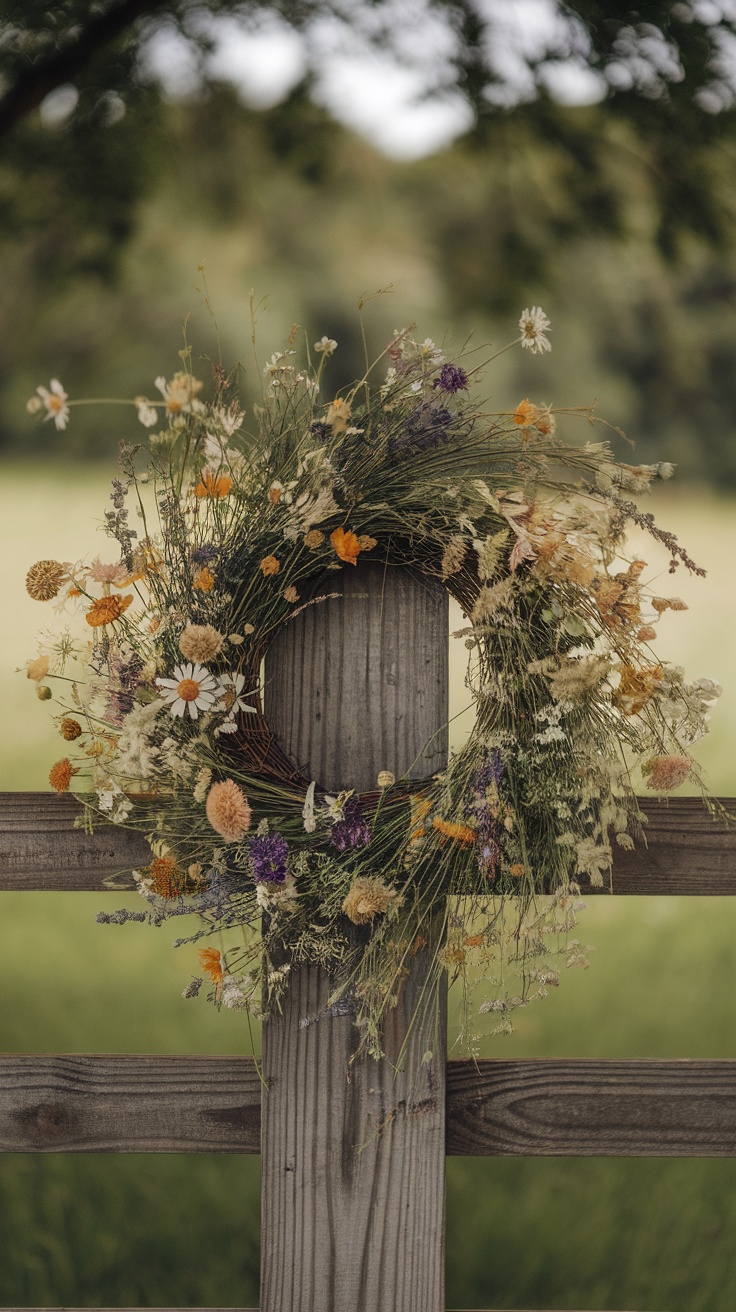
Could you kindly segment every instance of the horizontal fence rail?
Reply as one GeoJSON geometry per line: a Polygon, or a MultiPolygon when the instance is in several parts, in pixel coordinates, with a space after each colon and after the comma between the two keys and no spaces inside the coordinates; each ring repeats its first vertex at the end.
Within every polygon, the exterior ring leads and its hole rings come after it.
{"type": "MultiPolygon", "coordinates": [[[[111,888],[122,890],[135,888],[130,870],[149,863],[151,854],[142,834],[116,826],[100,826],[92,836],[73,826],[80,807],[68,794],[0,793],[0,890],[95,891],[111,888]]],[[[633,853],[616,848],[612,887],[584,890],[588,892],[649,895],[736,895],[736,827],[714,821],[699,798],[642,799],[642,808],[648,820],[646,846],[641,842],[633,853]]],[[[724,798],[724,804],[736,814],[736,800],[724,798]]]]}
{"type": "MultiPolygon", "coordinates": [[[[469,1156],[662,1156],[721,1157],[736,1156],[736,1060],[494,1060],[447,1062],[447,1154],[469,1156]]],[[[62,1056],[0,1055],[0,1152],[259,1153],[262,1085],[254,1059],[244,1057],[62,1056]]]]}

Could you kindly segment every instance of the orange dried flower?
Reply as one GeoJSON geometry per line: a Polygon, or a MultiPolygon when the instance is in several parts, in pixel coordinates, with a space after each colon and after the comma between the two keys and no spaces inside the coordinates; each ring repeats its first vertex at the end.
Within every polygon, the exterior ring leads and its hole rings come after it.
{"type": "Polygon", "coordinates": [[[419,798],[415,796],[410,796],[411,814],[409,841],[410,846],[414,846],[422,841],[425,835],[425,822],[431,809],[431,801],[425,798],[419,798]]]}
{"type": "Polygon", "coordinates": [[[71,764],[68,758],[62,758],[53,765],[49,773],[49,784],[59,793],[66,792],[69,788],[72,777],[78,772],[71,764]]]}
{"type": "Polygon", "coordinates": [[[513,420],[519,426],[526,427],[535,424],[539,416],[539,411],[536,405],[525,399],[518,405],[513,413],[513,420]]]}
{"type": "Polygon", "coordinates": [[[510,866],[510,873],[513,877],[518,878],[522,877],[525,872],[525,868],[523,864],[519,863],[515,863],[510,866]]]}
{"type": "Polygon", "coordinates": [[[193,589],[205,592],[209,592],[213,589],[215,582],[215,575],[208,567],[204,566],[196,570],[193,580],[193,589]]]}
{"type": "Polygon", "coordinates": [[[317,549],[324,542],[324,535],[319,529],[310,529],[304,536],[303,540],[308,549],[313,550],[317,549]]]}
{"type": "Polygon", "coordinates": [[[274,555],[268,555],[261,560],[260,564],[260,568],[264,576],[271,576],[277,574],[280,569],[280,562],[274,555]]]}
{"type": "Polygon", "coordinates": [[[85,616],[87,623],[92,627],[98,627],[116,622],[133,602],[133,593],[122,596],[114,595],[104,596],[94,601],[85,616]]]}
{"type": "Polygon", "coordinates": [[[59,725],[59,730],[62,737],[67,741],[73,741],[80,737],[83,731],[81,726],[77,720],[71,717],[63,717],[59,725]]]}
{"type": "Polygon", "coordinates": [[[485,936],[481,933],[479,933],[474,935],[466,937],[463,941],[463,946],[468,947],[481,947],[485,942],[485,936]]]}
{"type": "Polygon", "coordinates": [[[213,984],[218,986],[222,984],[224,974],[221,955],[219,950],[212,948],[198,949],[198,955],[202,971],[209,977],[213,984]]]}
{"type": "Polygon", "coordinates": [[[144,872],[151,880],[151,890],[156,894],[166,900],[171,900],[182,895],[187,889],[187,875],[177,864],[175,859],[170,856],[156,857],[151,864],[144,872]]]}
{"type": "Polygon", "coordinates": [[[624,715],[637,715],[651,698],[665,674],[661,665],[644,666],[640,668],[627,664],[622,667],[619,685],[614,694],[614,702],[624,715]]]}
{"type": "Polygon", "coordinates": [[[358,556],[361,550],[360,540],[355,534],[341,527],[334,530],[330,535],[330,540],[337,555],[343,561],[356,565],[358,556]]]}
{"type": "Polygon", "coordinates": [[[223,499],[229,494],[233,486],[233,479],[227,474],[216,475],[208,470],[204,470],[194,491],[196,497],[201,498],[208,497],[214,499],[223,499]]]}
{"type": "Polygon", "coordinates": [[[433,826],[443,838],[458,842],[462,845],[470,845],[476,841],[476,831],[464,824],[447,821],[440,817],[434,817],[432,822],[433,826]]]}
{"type": "Polygon", "coordinates": [[[209,791],[206,802],[206,814],[212,828],[228,842],[241,840],[249,828],[251,821],[251,809],[243,790],[230,778],[213,784],[209,791]]]}

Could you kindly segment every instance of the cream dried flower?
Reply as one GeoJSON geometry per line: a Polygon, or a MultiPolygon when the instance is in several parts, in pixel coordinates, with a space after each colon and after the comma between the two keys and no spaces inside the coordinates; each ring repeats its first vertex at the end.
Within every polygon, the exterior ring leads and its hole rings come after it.
{"type": "Polygon", "coordinates": [[[499,610],[512,608],[513,602],[514,580],[511,575],[491,587],[481,586],[471,616],[472,623],[480,623],[493,617],[499,610]]]}
{"type": "Polygon", "coordinates": [[[396,781],[396,776],[392,771],[382,770],[378,773],[377,780],[377,786],[381,789],[392,787],[396,781]]]}
{"type": "MultiPolygon", "coordinates": [[[[50,390],[42,386],[37,387],[36,391],[40,400],[40,406],[34,405],[34,411],[43,408],[47,411],[43,422],[53,419],[57,430],[65,430],[69,419],[68,395],[64,390],[58,379],[52,379],[50,383],[50,390]]],[[[31,410],[31,402],[27,407],[31,410]]]]}
{"type": "Polygon", "coordinates": [[[355,925],[370,924],[377,914],[384,914],[397,894],[395,890],[384,883],[378,876],[356,878],[342,904],[342,910],[355,925]]]}
{"type": "Polygon", "coordinates": [[[323,353],[325,357],[331,356],[337,348],[338,344],[336,340],[330,338],[324,335],[318,341],[314,343],[314,350],[319,353],[323,353]]]}
{"type": "Polygon", "coordinates": [[[50,665],[49,657],[46,655],[41,655],[36,658],[29,660],[26,665],[26,672],[27,678],[38,683],[45,678],[49,671],[50,665]]]}
{"type": "Polygon", "coordinates": [[[189,661],[205,664],[214,659],[221,652],[224,642],[223,635],[211,625],[199,625],[188,622],[179,638],[179,648],[183,656],[189,661]]]}
{"type": "Polygon", "coordinates": [[[441,567],[441,576],[443,581],[460,570],[466,554],[468,545],[467,540],[463,537],[458,535],[451,538],[444,550],[441,567]]]}
{"type": "Polygon", "coordinates": [[[508,542],[509,534],[509,529],[502,529],[498,533],[487,536],[485,540],[474,540],[474,547],[476,551],[478,563],[478,578],[483,581],[493,577],[498,570],[502,560],[504,548],[508,542]]]}
{"type": "Polygon", "coordinates": [[[247,799],[241,788],[230,778],[212,785],[207,796],[206,805],[206,813],[210,824],[217,833],[228,842],[240,842],[250,827],[252,812],[247,799]]]}

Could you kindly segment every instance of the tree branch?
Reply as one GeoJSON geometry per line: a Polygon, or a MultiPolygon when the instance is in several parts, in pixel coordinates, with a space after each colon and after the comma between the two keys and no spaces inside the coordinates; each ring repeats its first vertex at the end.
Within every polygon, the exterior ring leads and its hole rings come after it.
{"type": "Polygon", "coordinates": [[[99,51],[114,40],[140,17],[163,6],[166,0],[118,0],[102,13],[95,16],[49,56],[27,67],[8,90],[0,98],[0,137],[5,136],[21,118],[37,107],[52,90],[71,81],[80,73],[99,51]]]}

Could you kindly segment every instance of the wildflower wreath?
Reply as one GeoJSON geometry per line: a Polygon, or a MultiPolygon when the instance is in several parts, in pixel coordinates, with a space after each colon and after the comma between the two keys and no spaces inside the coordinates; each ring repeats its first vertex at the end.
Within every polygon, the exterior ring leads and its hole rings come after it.
{"type": "MultiPolygon", "coordinates": [[[[217,941],[198,948],[200,971],[184,991],[194,997],[207,976],[215,1003],[258,1011],[277,1002],[294,964],[315,961],[333,972],[336,995],[346,994],[369,1050],[381,1053],[381,1017],[395,1002],[413,954],[430,944],[436,967],[489,986],[481,1010],[499,1012],[498,1029],[509,1029],[512,1010],[558,983],[560,965],[587,964],[573,930],[581,882],[602,885],[610,873],[613,843],[630,849],[642,823],[634,791],[637,768],[656,792],[700,777],[688,748],[702,735],[719,688],[708,678],[687,684],[682,670],[657,659],[650,647],[663,611],[686,609],[676,597],[650,596],[643,584],[644,561],[626,557],[626,525],[646,528],[670,553],[671,566],[700,572],[677,541],[630,499],[673,472],[669,464],[629,466],[614,459],[607,441],[571,443],[555,431],[560,412],[598,423],[591,409],[562,412],[524,400],[508,413],[489,413],[477,396],[477,383],[489,361],[464,354],[453,362],[409,330],[397,333],[363,378],[328,403],[322,400],[326,363],[338,344],[324,336],[300,365],[293,340],[264,367],[264,398],[250,430],[234,393],[234,377],[215,365],[212,398],[206,402],[186,351],[181,372],[155,382],[162,399],[135,398],[139,421],[150,431],[148,449],[123,441],[104,527],[120,550],[112,563],[39,561],[26,576],[30,596],[77,613],[76,626],[46,638],[26,670],[44,701],[57,694],[59,731],[69,750],[49,773],[53,788],[78,790],[88,826],[100,820],[142,828],[155,855],[135,876],[147,908],[99,915],[101,922],[151,921],[197,913],[199,926],[177,944],[217,941]],[[328,792],[298,769],[273,738],[260,701],[262,659],[274,637],[302,609],[334,593],[334,572],[366,560],[412,568],[444,585],[467,619],[455,637],[465,642],[476,722],[466,742],[434,777],[415,783],[382,770],[371,793],[328,792]]],[[[537,307],[524,311],[513,343],[536,354],[549,350],[549,320],[537,307]]],[[[28,404],[64,429],[73,404],[56,379],[28,404]]]]}

